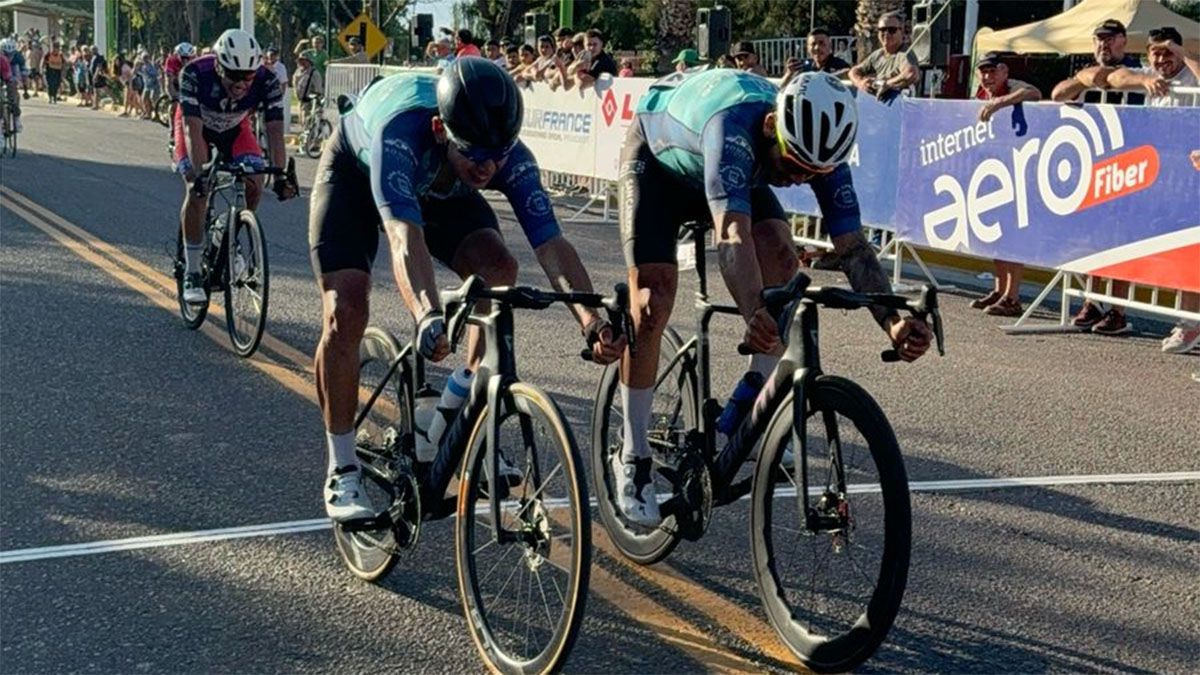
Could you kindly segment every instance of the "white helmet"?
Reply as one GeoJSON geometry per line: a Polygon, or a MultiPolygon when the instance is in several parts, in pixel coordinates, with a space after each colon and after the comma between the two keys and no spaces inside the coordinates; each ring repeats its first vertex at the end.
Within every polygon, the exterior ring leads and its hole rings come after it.
{"type": "Polygon", "coordinates": [[[853,93],[834,76],[822,72],[812,72],[801,75],[787,85],[777,96],[776,111],[776,127],[779,138],[791,156],[818,170],[831,169],[844,162],[855,142],[858,121],[856,103],[853,93]]]}
{"type": "Polygon", "coordinates": [[[196,52],[195,47],[190,43],[185,41],[178,44],[173,51],[181,58],[187,58],[194,57],[196,52]]]}
{"type": "Polygon", "coordinates": [[[214,44],[213,49],[219,64],[227,70],[242,71],[250,71],[255,70],[261,65],[262,55],[260,47],[254,36],[244,30],[236,29],[230,29],[223,32],[214,44]]]}
{"type": "Polygon", "coordinates": [[[11,38],[7,38],[0,41],[0,52],[8,54],[14,53],[16,50],[16,44],[11,38]]]}

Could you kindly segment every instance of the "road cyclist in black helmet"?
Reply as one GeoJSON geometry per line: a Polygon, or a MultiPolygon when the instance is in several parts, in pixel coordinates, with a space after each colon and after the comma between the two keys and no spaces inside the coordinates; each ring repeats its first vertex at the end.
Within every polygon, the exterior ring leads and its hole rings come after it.
{"type": "MultiPolygon", "coordinates": [[[[484,58],[468,57],[455,60],[440,76],[406,71],[376,80],[357,96],[338,102],[343,113],[320,159],[311,199],[309,233],[312,261],[322,296],[322,334],[315,357],[316,377],[328,445],[328,472],[323,495],[328,516],[337,522],[348,522],[375,515],[362,487],[353,428],[359,388],[359,345],[367,324],[372,269],[382,228],[389,246],[396,283],[416,322],[419,354],[435,363],[447,357],[450,347],[431,260],[436,259],[464,278],[478,274],[491,286],[513,286],[519,267],[500,234],[497,217],[479,190],[496,190],[506,196],[527,239],[552,286],[559,291],[592,291],[591,281],[574,247],[564,236],[540,179],[538,163],[518,137],[524,114],[522,98],[510,75],[484,58]]],[[[593,309],[574,306],[573,311],[596,363],[612,363],[626,346],[624,337],[615,340],[606,320],[593,309]]],[[[469,388],[470,375],[484,352],[478,332],[469,335],[466,365],[453,372],[442,400],[469,388]]],[[[417,459],[433,450],[434,440],[418,437],[417,459]]]]}

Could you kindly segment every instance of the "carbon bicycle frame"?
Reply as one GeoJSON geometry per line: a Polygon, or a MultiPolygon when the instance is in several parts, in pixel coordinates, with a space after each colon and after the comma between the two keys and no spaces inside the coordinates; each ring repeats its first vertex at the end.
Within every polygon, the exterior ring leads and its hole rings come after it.
{"type": "MultiPolygon", "coordinates": [[[[800,499],[809,529],[814,528],[813,511],[808,506],[807,434],[798,431],[806,428],[807,389],[821,373],[818,339],[819,329],[817,305],[810,301],[797,299],[800,308],[790,307],[784,312],[788,319],[787,346],[780,362],[759,393],[747,418],[718,454],[716,446],[715,421],[718,414],[711,390],[711,351],[709,327],[714,314],[742,315],[735,306],[711,304],[708,299],[703,230],[694,230],[696,269],[699,282],[695,305],[699,313],[695,335],[687,340],[662,371],[656,388],[681,358],[694,348],[696,352],[699,395],[697,417],[700,435],[704,440],[704,457],[711,458],[712,480],[715,505],[724,505],[742,496],[731,490],[733,479],[789,392],[793,394],[793,445],[800,469],[800,499]]],[[[835,463],[839,492],[845,489],[835,422],[827,418],[826,424],[831,444],[831,459],[835,463]]]]}

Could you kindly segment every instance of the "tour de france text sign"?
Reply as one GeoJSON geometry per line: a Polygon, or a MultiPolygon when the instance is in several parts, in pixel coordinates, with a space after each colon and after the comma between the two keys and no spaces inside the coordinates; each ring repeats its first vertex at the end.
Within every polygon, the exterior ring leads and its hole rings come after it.
{"type": "MultiPolygon", "coordinates": [[[[859,118],[856,144],[847,160],[850,168],[864,224],[893,231],[895,218],[902,115],[901,98],[895,97],[883,104],[871,96],[857,93],[857,106],[859,118]]],[[[822,215],[811,186],[801,185],[775,190],[782,206],[790,213],[822,215]]]]}
{"type": "Polygon", "coordinates": [[[1187,289],[1200,283],[1200,250],[1200,173],[1191,164],[1189,153],[1200,148],[1200,108],[1156,108],[1092,105],[1030,104],[1002,110],[985,123],[978,122],[979,102],[906,100],[903,109],[896,220],[899,236],[921,246],[1080,272],[1107,271],[1120,278],[1187,289]],[[1164,279],[1160,268],[1173,258],[1187,279],[1164,279]],[[1129,263],[1124,272],[1114,269],[1129,263]]]}

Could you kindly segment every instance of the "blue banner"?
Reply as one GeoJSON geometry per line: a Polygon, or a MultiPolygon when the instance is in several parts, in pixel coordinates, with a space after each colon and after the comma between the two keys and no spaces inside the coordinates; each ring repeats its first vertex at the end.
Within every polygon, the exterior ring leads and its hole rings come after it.
{"type": "MultiPolygon", "coordinates": [[[[1189,152],[1200,149],[1200,108],[1154,108],[1096,105],[1027,104],[1002,110],[985,123],[978,120],[980,102],[908,100],[904,102],[896,218],[899,236],[918,245],[1043,266],[1088,271],[1153,254],[1183,253],[1182,270],[1188,266],[1191,235],[1180,236],[1200,223],[1200,174],[1189,159],[1189,152]]],[[[1144,276],[1133,268],[1123,278],[1144,276]]]]}
{"type": "MultiPolygon", "coordinates": [[[[881,103],[872,97],[858,93],[858,105],[859,123],[856,146],[848,160],[864,223],[871,226],[894,230],[902,116],[901,97],[894,97],[887,103],[881,103]]],[[[774,190],[782,205],[787,212],[813,215],[822,215],[812,188],[805,185],[774,190]]]]}

